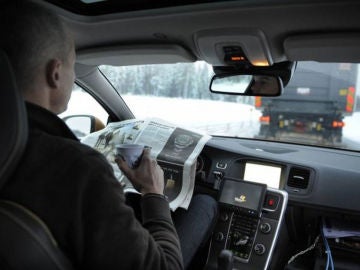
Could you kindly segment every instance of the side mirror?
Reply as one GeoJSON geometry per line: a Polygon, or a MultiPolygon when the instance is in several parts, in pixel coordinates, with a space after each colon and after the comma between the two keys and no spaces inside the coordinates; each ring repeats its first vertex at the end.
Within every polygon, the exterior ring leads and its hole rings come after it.
{"type": "Polygon", "coordinates": [[[93,132],[103,129],[106,126],[98,118],[91,115],[71,115],[63,118],[63,120],[79,139],[80,139],[88,135],[93,132]]]}
{"type": "Polygon", "coordinates": [[[211,81],[210,86],[210,91],[214,93],[251,96],[277,96],[281,95],[283,88],[282,80],[277,76],[259,74],[255,75],[247,74],[222,74],[220,75],[214,75],[211,81]]]}

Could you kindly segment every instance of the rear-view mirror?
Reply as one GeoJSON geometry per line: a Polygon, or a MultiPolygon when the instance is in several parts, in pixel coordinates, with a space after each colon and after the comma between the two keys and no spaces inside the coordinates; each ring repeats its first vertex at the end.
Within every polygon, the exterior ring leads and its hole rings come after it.
{"type": "Polygon", "coordinates": [[[255,75],[245,74],[222,74],[220,75],[214,75],[211,81],[210,86],[210,91],[214,93],[230,94],[234,95],[257,96],[279,96],[282,92],[283,87],[282,80],[277,76],[259,74],[255,75]]]}

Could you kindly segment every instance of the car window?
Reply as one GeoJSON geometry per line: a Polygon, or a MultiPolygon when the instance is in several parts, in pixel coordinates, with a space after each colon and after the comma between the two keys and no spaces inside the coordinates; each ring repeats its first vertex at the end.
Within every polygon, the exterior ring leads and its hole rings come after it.
{"type": "Polygon", "coordinates": [[[198,129],[211,135],[250,138],[341,148],[355,150],[360,150],[360,106],[356,106],[359,95],[356,90],[357,86],[359,69],[357,64],[302,62],[298,64],[295,74],[280,97],[267,98],[214,94],[208,90],[210,78],[213,74],[212,67],[203,62],[117,67],[109,66],[100,66],[101,70],[109,79],[137,118],[158,117],[191,128],[198,129]]]}
{"type": "Polygon", "coordinates": [[[76,84],[74,84],[71,97],[66,111],[59,115],[62,118],[66,116],[73,115],[92,115],[100,119],[104,123],[106,123],[108,118],[108,114],[102,106],[88,93],[76,84]]]}
{"type": "Polygon", "coordinates": [[[106,124],[108,119],[108,114],[102,106],[88,93],[76,84],[74,84],[71,97],[66,111],[58,116],[66,121],[65,122],[74,133],[80,138],[90,133],[91,119],[87,116],[92,116],[98,119],[104,124],[106,124]]]}

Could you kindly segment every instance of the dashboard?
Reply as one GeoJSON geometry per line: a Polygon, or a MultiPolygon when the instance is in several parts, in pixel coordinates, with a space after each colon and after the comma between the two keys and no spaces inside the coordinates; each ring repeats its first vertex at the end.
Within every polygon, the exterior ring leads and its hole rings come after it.
{"type": "Polygon", "coordinates": [[[312,207],[321,207],[352,212],[359,215],[360,207],[359,199],[360,185],[360,153],[327,148],[252,140],[220,137],[214,137],[207,144],[199,157],[198,163],[197,184],[202,184],[220,191],[222,179],[226,177],[235,179],[261,183],[265,184],[269,187],[286,191],[288,194],[289,204],[301,205],[312,207]]]}
{"type": "MultiPolygon", "coordinates": [[[[325,220],[347,222],[360,233],[360,201],[359,197],[360,185],[360,153],[321,147],[233,138],[213,137],[205,146],[198,159],[197,168],[196,187],[211,190],[219,202],[219,217],[211,240],[210,253],[207,269],[218,269],[222,251],[231,251],[234,257],[233,269],[279,269],[279,265],[286,264],[285,258],[290,258],[302,247],[309,246],[320,232],[325,220]]],[[[349,269],[355,269],[360,263],[358,257],[360,250],[357,246],[358,240],[356,237],[353,247],[346,246],[336,243],[335,239],[331,242],[337,263],[350,263],[349,269]]],[[[325,267],[323,259],[314,255],[313,261],[325,267]]]]}

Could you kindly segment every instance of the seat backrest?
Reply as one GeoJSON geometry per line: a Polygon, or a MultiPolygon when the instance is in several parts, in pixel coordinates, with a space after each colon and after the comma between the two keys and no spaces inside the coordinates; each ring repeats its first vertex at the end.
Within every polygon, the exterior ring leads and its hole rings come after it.
{"type": "Polygon", "coordinates": [[[58,247],[56,241],[52,236],[50,231],[40,218],[30,211],[22,206],[16,203],[8,201],[0,201],[0,269],[18,270],[22,269],[33,270],[43,269],[56,270],[67,270],[72,269],[71,264],[58,247]]]}
{"type": "MultiPolygon", "coordinates": [[[[72,266],[57,246],[55,241],[44,223],[34,214],[24,207],[13,202],[1,201],[0,197],[0,269],[10,269],[14,270],[27,269],[38,269],[61,270],[72,269],[72,266]]],[[[11,181],[11,176],[19,162],[24,152],[28,136],[27,118],[25,106],[20,93],[17,88],[15,78],[9,60],[4,52],[0,49],[0,121],[1,125],[0,136],[0,190],[7,181],[11,181]]]]}
{"type": "Polygon", "coordinates": [[[7,57],[5,53],[0,49],[0,121],[1,125],[0,136],[0,188],[2,187],[15,168],[25,148],[27,137],[27,120],[25,106],[20,94],[16,86],[14,75],[7,57]]]}

